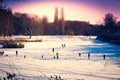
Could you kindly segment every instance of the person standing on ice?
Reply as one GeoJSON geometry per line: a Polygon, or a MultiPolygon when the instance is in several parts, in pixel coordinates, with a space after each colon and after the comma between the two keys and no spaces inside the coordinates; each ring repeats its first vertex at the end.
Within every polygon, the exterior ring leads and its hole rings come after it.
{"type": "Polygon", "coordinates": [[[65,43],[64,45],[64,49],[66,47],[65,43]]]}
{"type": "Polygon", "coordinates": [[[63,48],[63,43],[62,46],[63,48]]]}
{"type": "Polygon", "coordinates": [[[56,58],[59,59],[59,56],[57,52],[56,54],[56,58]]]}
{"type": "Polygon", "coordinates": [[[24,58],[26,58],[26,55],[24,55],[24,58]]]}
{"type": "Polygon", "coordinates": [[[53,54],[54,52],[54,47],[52,50],[53,54]]]}
{"type": "Polygon", "coordinates": [[[106,56],[104,53],[103,58],[105,61],[106,56]]]}
{"type": "Polygon", "coordinates": [[[80,58],[81,57],[81,53],[79,53],[80,58]]]}
{"type": "Polygon", "coordinates": [[[43,54],[41,58],[43,59],[43,54]]]}
{"type": "Polygon", "coordinates": [[[16,56],[18,56],[18,51],[16,49],[16,56]]]}
{"type": "Polygon", "coordinates": [[[90,53],[88,53],[88,59],[90,59],[90,53]]]}

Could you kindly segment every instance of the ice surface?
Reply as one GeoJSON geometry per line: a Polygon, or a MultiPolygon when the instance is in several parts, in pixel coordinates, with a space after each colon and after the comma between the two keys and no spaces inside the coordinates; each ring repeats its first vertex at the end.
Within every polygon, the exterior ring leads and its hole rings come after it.
{"type": "MultiPolygon", "coordinates": [[[[120,47],[116,45],[111,44],[102,42],[94,39],[96,37],[87,38],[89,37],[81,36],[33,36],[32,39],[42,39],[43,42],[26,42],[25,44],[25,48],[15,49],[0,49],[0,51],[4,51],[6,53],[2,56],[0,56],[0,78],[6,77],[6,72],[15,73],[17,78],[23,78],[27,80],[55,80],[53,79],[60,76],[62,79],[67,80],[115,80],[120,79],[120,54],[120,47]],[[103,54],[107,55],[106,60],[103,60],[103,54]],[[88,58],[88,53],[92,54],[91,55],[90,61],[88,58]],[[56,53],[58,53],[59,57],[59,59],[56,59],[56,53]],[[16,58],[16,49],[18,51],[18,55],[16,58]],[[55,51],[53,53],[52,50],[54,47],[55,51]],[[65,44],[65,47],[62,47],[62,44],[65,44]],[[79,56],[79,53],[81,53],[81,56],[79,56]],[[50,77],[52,76],[53,78],[51,79],[50,77]],[[23,57],[26,56],[26,58],[23,57]],[[8,56],[5,55],[7,54],[8,56]],[[55,60],[54,58],[55,55],[55,60]],[[43,59],[42,57],[43,55],[43,59]]],[[[14,38],[22,37],[23,36],[16,36],[14,38]]],[[[24,36],[24,38],[28,39],[28,36],[24,36]]]]}

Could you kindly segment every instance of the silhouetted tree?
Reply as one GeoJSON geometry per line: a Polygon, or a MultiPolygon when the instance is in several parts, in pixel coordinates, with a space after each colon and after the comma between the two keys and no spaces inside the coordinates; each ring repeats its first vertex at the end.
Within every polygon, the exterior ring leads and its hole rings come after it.
{"type": "Polygon", "coordinates": [[[109,13],[105,15],[104,21],[104,25],[106,29],[107,34],[111,34],[110,35],[114,32],[115,32],[116,28],[116,17],[114,17],[114,15],[110,13],[109,13]]]}
{"type": "Polygon", "coordinates": [[[116,19],[118,18],[114,17],[114,15],[110,13],[109,13],[105,15],[104,22],[103,26],[101,28],[97,28],[102,30],[100,30],[101,35],[100,33],[97,37],[97,39],[102,40],[108,42],[115,43],[119,44],[117,43],[120,43],[119,39],[120,41],[119,35],[117,23],[116,19]]]}
{"type": "Polygon", "coordinates": [[[48,34],[48,25],[49,21],[48,23],[48,17],[47,16],[43,16],[42,21],[43,33],[43,34],[47,35],[45,34],[48,34]]]}
{"type": "Polygon", "coordinates": [[[13,24],[13,20],[12,9],[2,6],[0,6],[0,35],[8,36],[12,35],[14,31],[13,24]]]}
{"type": "Polygon", "coordinates": [[[14,16],[14,28],[15,30],[14,34],[17,35],[21,35],[23,31],[22,30],[22,25],[23,27],[22,22],[23,22],[21,18],[21,15],[23,14],[19,13],[15,13],[14,16]]]}
{"type": "Polygon", "coordinates": [[[54,34],[57,34],[58,36],[59,32],[59,25],[58,12],[58,8],[56,6],[55,10],[54,21],[54,34]]]}
{"type": "Polygon", "coordinates": [[[65,33],[65,29],[64,31],[65,25],[64,14],[64,10],[65,9],[61,8],[61,12],[60,19],[60,32],[59,30],[60,34],[64,35],[65,33]]]}

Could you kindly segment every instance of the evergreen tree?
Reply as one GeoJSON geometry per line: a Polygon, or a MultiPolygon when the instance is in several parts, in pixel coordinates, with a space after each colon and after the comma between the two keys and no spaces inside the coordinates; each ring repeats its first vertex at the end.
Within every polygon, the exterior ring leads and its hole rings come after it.
{"type": "Polygon", "coordinates": [[[56,6],[55,10],[54,21],[54,34],[57,34],[58,36],[59,32],[59,26],[58,13],[58,8],[56,6]]]}
{"type": "Polygon", "coordinates": [[[60,19],[60,34],[64,35],[65,33],[65,29],[64,31],[65,25],[64,14],[64,10],[65,9],[61,8],[61,12],[60,19]]]}

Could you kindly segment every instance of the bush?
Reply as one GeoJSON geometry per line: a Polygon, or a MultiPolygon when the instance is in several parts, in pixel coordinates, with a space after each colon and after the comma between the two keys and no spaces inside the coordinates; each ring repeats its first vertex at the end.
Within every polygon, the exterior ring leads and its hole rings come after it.
{"type": "Polygon", "coordinates": [[[2,46],[3,44],[3,48],[24,48],[24,44],[20,43],[10,40],[5,40],[4,42],[3,40],[2,46]]]}

